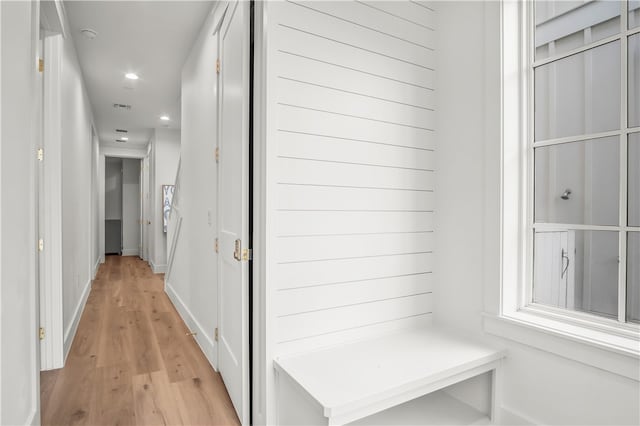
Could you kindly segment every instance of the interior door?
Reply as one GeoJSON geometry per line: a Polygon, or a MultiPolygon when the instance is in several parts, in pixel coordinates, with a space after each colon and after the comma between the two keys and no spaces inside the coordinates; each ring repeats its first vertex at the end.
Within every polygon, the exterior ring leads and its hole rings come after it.
{"type": "Polygon", "coordinates": [[[243,424],[249,424],[248,323],[248,221],[249,173],[248,169],[249,141],[248,107],[249,103],[248,76],[249,37],[248,14],[248,2],[234,2],[226,13],[221,31],[219,54],[220,61],[219,74],[220,103],[219,166],[219,307],[218,332],[219,369],[238,416],[243,424]]]}

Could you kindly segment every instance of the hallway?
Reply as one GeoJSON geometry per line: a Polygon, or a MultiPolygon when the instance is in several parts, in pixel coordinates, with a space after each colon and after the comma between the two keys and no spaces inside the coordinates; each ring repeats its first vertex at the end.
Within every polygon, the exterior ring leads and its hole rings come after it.
{"type": "Polygon", "coordinates": [[[163,290],[163,275],[152,273],[150,267],[137,257],[107,256],[94,281],[64,369],[41,372],[42,425],[158,425],[200,425],[204,424],[231,425],[239,422],[219,374],[214,371],[199,348],[163,290]]]}

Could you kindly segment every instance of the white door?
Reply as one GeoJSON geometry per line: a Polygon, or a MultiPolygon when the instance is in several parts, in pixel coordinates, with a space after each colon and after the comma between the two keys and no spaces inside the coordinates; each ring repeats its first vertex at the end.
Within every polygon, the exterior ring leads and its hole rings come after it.
{"type": "Polygon", "coordinates": [[[248,147],[249,126],[248,119],[249,106],[248,73],[249,38],[248,13],[249,2],[237,2],[229,6],[220,33],[220,61],[219,84],[220,91],[219,180],[219,318],[218,325],[219,369],[238,416],[243,424],[249,424],[248,325],[248,262],[246,249],[248,249],[249,192],[248,147]]]}

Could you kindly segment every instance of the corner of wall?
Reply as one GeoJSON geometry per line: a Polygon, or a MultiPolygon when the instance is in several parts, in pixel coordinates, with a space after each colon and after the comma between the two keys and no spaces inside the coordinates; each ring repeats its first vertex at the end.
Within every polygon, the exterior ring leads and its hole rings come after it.
{"type": "Polygon", "coordinates": [[[71,346],[75,337],[82,313],[83,312],[90,292],[92,280],[89,280],[85,285],[82,294],[78,303],[75,309],[69,325],[64,333],[64,357],[65,363],[71,348],[71,346]]]}

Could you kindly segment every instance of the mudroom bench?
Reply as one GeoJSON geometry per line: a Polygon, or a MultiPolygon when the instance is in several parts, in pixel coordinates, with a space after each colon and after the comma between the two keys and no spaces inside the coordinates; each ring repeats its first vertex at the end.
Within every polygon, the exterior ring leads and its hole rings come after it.
{"type": "Polygon", "coordinates": [[[502,359],[505,355],[504,351],[434,327],[403,331],[275,360],[277,396],[277,424],[302,425],[340,425],[347,424],[370,425],[414,424],[488,424],[495,419],[497,382],[496,377],[502,359]],[[489,413],[482,413],[439,390],[454,384],[491,371],[491,407],[489,413]]]}

